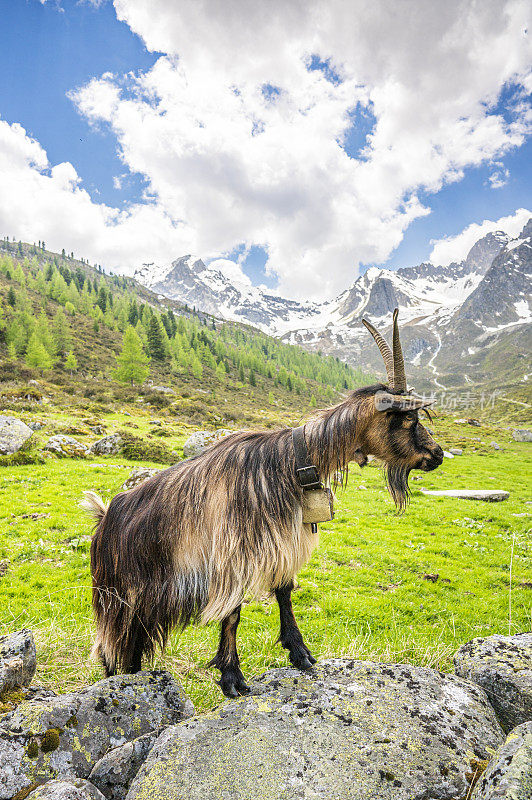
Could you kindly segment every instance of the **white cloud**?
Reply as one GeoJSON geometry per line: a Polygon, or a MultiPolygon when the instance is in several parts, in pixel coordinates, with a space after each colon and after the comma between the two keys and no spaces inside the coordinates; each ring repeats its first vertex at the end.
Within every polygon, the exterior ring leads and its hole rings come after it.
{"type": "MultiPolygon", "coordinates": [[[[198,252],[205,260],[223,258],[240,246],[263,245],[268,251],[267,272],[279,276],[279,289],[290,296],[325,298],[354,280],[359,263],[384,261],[400,242],[408,224],[431,210],[418,199],[419,191],[437,192],[445,183],[460,180],[466,168],[495,160],[524,141],[528,110],[523,100],[514,103],[512,123],[493,110],[504,85],[524,83],[529,61],[526,0],[449,0],[444,4],[403,0],[399,13],[396,0],[273,0],[266,4],[240,0],[169,3],[165,0],[114,0],[118,16],[143,38],[148,48],[165,53],[148,72],[138,75],[102,75],[70,94],[82,114],[94,125],[109,125],[115,135],[124,167],[145,177],[151,202],[121,212],[92,202],[73,177],[44,175],[42,165],[24,162],[19,182],[13,173],[13,191],[19,196],[25,186],[38,182],[42,192],[60,189],[65,209],[61,236],[77,238],[67,249],[77,249],[111,267],[132,270],[142,259],[167,262],[183,253],[198,252]],[[362,158],[350,158],[341,146],[356,107],[370,108],[376,119],[362,158]],[[306,68],[313,53],[326,60],[342,80],[331,83],[321,71],[306,68]],[[96,228],[84,224],[77,217],[83,207],[96,228]],[[263,92],[264,85],[277,87],[277,93],[263,92]]],[[[48,243],[58,223],[49,204],[32,217],[34,198],[29,198],[27,213],[21,200],[19,227],[39,226],[48,243]]],[[[12,212],[0,204],[0,229],[12,212]]]]}
{"type": "Polygon", "coordinates": [[[488,233],[496,231],[503,231],[513,238],[517,237],[524,226],[532,216],[532,212],[521,207],[514,214],[494,220],[485,220],[480,224],[475,223],[468,225],[459,235],[431,241],[434,246],[430,255],[430,261],[437,265],[444,265],[454,262],[458,262],[464,259],[471,248],[477,241],[488,233]]]}
{"type": "Polygon", "coordinates": [[[218,270],[233,283],[238,283],[247,286],[251,286],[252,284],[250,279],[242,270],[241,266],[237,263],[229,259],[219,258],[221,259],[214,259],[208,263],[208,268],[211,270],[218,270]]]}
{"type": "Polygon", "coordinates": [[[500,188],[504,186],[508,183],[510,176],[509,170],[500,162],[495,162],[494,164],[497,168],[490,174],[488,178],[488,182],[491,188],[495,189],[500,188]]]}

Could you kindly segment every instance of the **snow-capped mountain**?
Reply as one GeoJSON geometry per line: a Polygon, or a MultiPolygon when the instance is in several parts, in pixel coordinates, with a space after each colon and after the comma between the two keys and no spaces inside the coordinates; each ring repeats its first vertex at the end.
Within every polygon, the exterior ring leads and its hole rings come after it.
{"type": "Polygon", "coordinates": [[[275,335],[319,314],[318,305],[309,303],[304,304],[264,292],[260,288],[232,281],[219,269],[205,265],[202,260],[191,255],[187,255],[174,260],[168,268],[162,268],[149,264],[135,271],[134,278],[152,290],[170,298],[179,300],[206,312],[225,319],[248,323],[275,335]]]}
{"type": "Polygon", "coordinates": [[[160,294],[181,301],[221,318],[250,324],[292,343],[338,356],[350,363],[381,371],[382,367],[379,355],[361,324],[363,315],[386,332],[391,323],[391,314],[396,305],[400,308],[403,348],[417,379],[437,378],[449,373],[447,384],[454,384],[467,373],[477,374],[473,365],[462,363],[472,359],[482,369],[482,358],[477,355],[504,333],[509,333],[531,320],[530,276],[532,260],[532,219],[516,240],[501,231],[490,233],[477,241],[463,261],[443,266],[426,263],[393,271],[372,267],[334,300],[322,303],[302,303],[271,294],[247,284],[232,281],[219,269],[205,265],[203,261],[190,255],[181,257],[164,269],[149,264],[136,271],[134,278],[160,294]]]}

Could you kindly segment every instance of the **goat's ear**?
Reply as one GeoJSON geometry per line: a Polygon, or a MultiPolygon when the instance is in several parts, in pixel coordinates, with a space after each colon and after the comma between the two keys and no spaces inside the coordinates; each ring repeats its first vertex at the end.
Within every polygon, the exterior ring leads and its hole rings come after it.
{"type": "Polygon", "coordinates": [[[426,401],[426,399],[414,397],[410,395],[394,395],[388,392],[383,391],[375,393],[374,401],[376,410],[381,411],[389,411],[406,412],[418,410],[431,405],[433,401],[426,401]]]}

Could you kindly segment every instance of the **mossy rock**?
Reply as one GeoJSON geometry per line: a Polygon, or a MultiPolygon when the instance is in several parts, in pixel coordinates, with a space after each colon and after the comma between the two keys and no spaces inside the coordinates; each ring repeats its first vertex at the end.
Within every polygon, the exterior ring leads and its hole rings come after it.
{"type": "Polygon", "coordinates": [[[507,733],[523,722],[532,721],[532,633],[511,636],[495,635],[485,638],[476,638],[461,646],[454,656],[455,671],[460,676],[473,681],[484,689],[499,718],[502,726],[507,733]]]}
{"type": "Polygon", "coordinates": [[[77,693],[20,702],[15,710],[5,716],[0,724],[0,800],[5,800],[35,783],[43,783],[59,775],[81,778],[87,778],[93,766],[109,751],[154,730],[158,731],[191,715],[194,709],[190,701],[167,672],[152,671],[107,678],[77,693]]]}
{"type": "Polygon", "coordinates": [[[166,730],[158,739],[128,793],[128,800],[281,800],[318,800],[418,800],[432,798],[463,800],[469,790],[476,762],[488,760],[503,739],[503,733],[482,689],[469,682],[425,668],[399,664],[384,664],[338,659],[320,663],[310,675],[289,668],[270,671],[253,685],[253,695],[228,703],[212,713],[189,720],[166,730]]]}

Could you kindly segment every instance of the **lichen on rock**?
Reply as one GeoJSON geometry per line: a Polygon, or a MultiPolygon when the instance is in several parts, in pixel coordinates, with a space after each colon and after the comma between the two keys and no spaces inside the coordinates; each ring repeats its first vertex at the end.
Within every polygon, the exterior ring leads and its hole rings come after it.
{"type": "Polygon", "coordinates": [[[478,783],[472,795],[470,800],[530,800],[532,796],[532,722],[527,722],[513,729],[488,766],[482,778],[478,783]]]}
{"type": "Polygon", "coordinates": [[[503,728],[507,732],[523,722],[532,721],[532,633],[511,636],[495,635],[485,638],[476,638],[461,646],[454,656],[455,671],[457,675],[475,682],[484,689],[497,714],[503,728]]]}
{"type": "Polygon", "coordinates": [[[33,783],[45,782],[59,775],[73,777],[86,778],[96,762],[110,750],[151,731],[158,731],[192,715],[194,710],[190,701],[168,673],[160,671],[147,671],[132,675],[121,675],[103,680],[79,692],[38,700],[23,701],[13,711],[2,718],[0,724],[0,800],[6,800],[33,783]]]}
{"type": "Polygon", "coordinates": [[[464,797],[468,791],[472,759],[488,759],[503,739],[503,733],[482,689],[461,679],[421,667],[337,659],[320,663],[310,675],[293,669],[271,670],[253,684],[253,694],[222,706],[214,712],[181,723],[162,732],[132,785],[126,800],[250,800],[312,800],[323,797],[329,800],[415,800],[429,797],[444,800],[464,797]]]}

